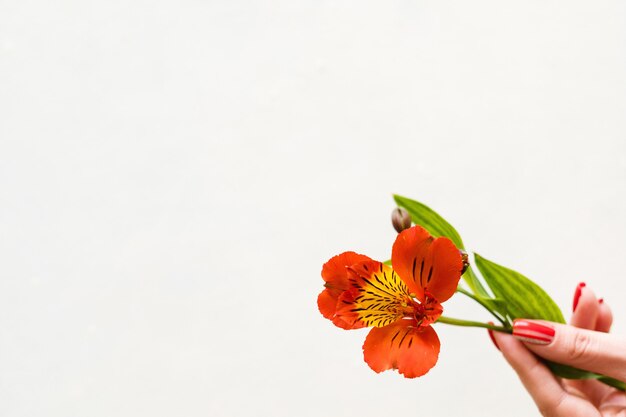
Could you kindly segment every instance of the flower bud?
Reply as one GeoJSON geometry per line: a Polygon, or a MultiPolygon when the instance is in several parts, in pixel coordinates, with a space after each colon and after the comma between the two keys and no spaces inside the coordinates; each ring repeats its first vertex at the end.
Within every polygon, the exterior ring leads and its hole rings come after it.
{"type": "Polygon", "coordinates": [[[469,259],[468,255],[465,251],[461,250],[459,250],[460,253],[462,257],[463,266],[462,267],[461,275],[463,275],[466,271],[469,266],[469,259]]]}
{"type": "Polygon", "coordinates": [[[392,211],[391,220],[392,218],[392,224],[395,230],[399,233],[408,228],[411,227],[411,218],[408,212],[403,208],[398,207],[392,211]]]}

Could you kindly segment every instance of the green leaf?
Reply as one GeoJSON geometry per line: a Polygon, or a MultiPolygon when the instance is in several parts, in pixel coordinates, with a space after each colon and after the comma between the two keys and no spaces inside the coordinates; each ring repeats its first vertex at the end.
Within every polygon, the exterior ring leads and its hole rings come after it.
{"type": "Polygon", "coordinates": [[[605,384],[618,389],[619,390],[626,392],[626,382],[620,381],[616,379],[600,375],[596,378],[596,379],[605,384]]]}
{"type": "Polygon", "coordinates": [[[494,294],[496,298],[506,300],[508,314],[511,319],[519,318],[538,319],[542,319],[559,323],[565,323],[565,320],[559,308],[556,304],[544,290],[532,281],[521,274],[517,272],[492,262],[484,258],[477,254],[474,254],[476,264],[487,284],[494,294]]]}
{"type": "Polygon", "coordinates": [[[411,216],[413,223],[421,226],[428,230],[430,234],[436,237],[443,236],[449,238],[459,249],[464,249],[463,243],[459,234],[446,220],[434,211],[422,203],[397,195],[392,195],[398,206],[406,209],[411,216]]]}
{"type": "Polygon", "coordinates": [[[569,379],[596,379],[602,376],[591,372],[582,370],[566,365],[555,363],[545,360],[542,361],[550,368],[552,372],[561,377],[569,379]]]}
{"type": "Polygon", "coordinates": [[[491,300],[489,295],[473,271],[471,266],[467,268],[467,269],[463,275],[463,278],[470,288],[475,294],[483,299],[487,300],[491,300]]]}
{"type": "Polygon", "coordinates": [[[605,384],[618,389],[622,391],[626,391],[626,383],[609,377],[588,371],[578,369],[567,365],[559,364],[544,360],[544,362],[554,374],[560,377],[568,379],[595,379],[605,384]]]}
{"type": "MultiPolygon", "coordinates": [[[[502,318],[505,318],[509,316],[507,305],[506,301],[499,298],[495,298],[485,297],[479,295],[475,295],[475,297],[488,306],[491,311],[499,313],[502,318]]],[[[509,324],[511,323],[506,323],[509,324]]]]}

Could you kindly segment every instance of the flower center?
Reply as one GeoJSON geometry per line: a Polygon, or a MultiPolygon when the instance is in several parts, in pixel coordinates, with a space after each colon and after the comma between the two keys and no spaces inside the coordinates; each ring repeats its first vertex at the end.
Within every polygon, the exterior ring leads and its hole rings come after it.
{"type": "Polygon", "coordinates": [[[442,305],[438,301],[426,294],[424,302],[420,303],[419,300],[411,299],[410,307],[406,313],[410,317],[416,320],[418,327],[425,327],[433,323],[442,315],[443,309],[442,305]]]}

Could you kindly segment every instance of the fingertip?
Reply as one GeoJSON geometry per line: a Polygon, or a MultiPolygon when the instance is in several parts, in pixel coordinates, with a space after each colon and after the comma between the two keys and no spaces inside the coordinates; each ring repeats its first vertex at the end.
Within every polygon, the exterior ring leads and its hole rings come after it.
{"type": "Polygon", "coordinates": [[[520,357],[524,357],[525,353],[532,356],[522,343],[510,334],[501,332],[491,332],[494,338],[494,342],[498,348],[505,357],[507,361],[513,365],[513,361],[517,363],[524,361],[524,359],[516,359],[520,357]]]}
{"type": "MultiPolygon", "coordinates": [[[[495,332],[491,329],[487,329],[488,334],[490,339],[494,345],[499,351],[500,349],[493,334],[495,332]]],[[[488,324],[493,325],[494,325],[494,323],[490,321],[488,324]]]]}
{"type": "Polygon", "coordinates": [[[587,285],[586,284],[585,282],[580,282],[576,287],[573,299],[572,308],[572,312],[576,311],[580,296],[581,296],[583,288],[587,285]]]}
{"type": "Polygon", "coordinates": [[[599,312],[599,304],[594,292],[587,286],[583,285],[581,288],[580,284],[577,290],[578,298],[570,322],[570,324],[576,327],[594,330],[596,327],[596,323],[599,312]]]}
{"type": "Polygon", "coordinates": [[[598,304],[598,317],[596,321],[596,326],[595,330],[602,332],[608,333],[611,328],[613,319],[613,315],[611,310],[608,304],[604,301],[598,304]]]}

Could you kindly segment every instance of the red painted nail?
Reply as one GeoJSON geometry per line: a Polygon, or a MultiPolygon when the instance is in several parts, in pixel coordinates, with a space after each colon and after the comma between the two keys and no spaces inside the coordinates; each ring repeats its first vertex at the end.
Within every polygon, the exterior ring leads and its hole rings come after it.
{"type": "Polygon", "coordinates": [[[605,299],[601,298],[599,300],[598,298],[598,303],[601,304],[605,301],[603,300],[605,299]]]}
{"type": "MultiPolygon", "coordinates": [[[[489,336],[495,347],[500,351],[500,349],[495,338],[491,329],[487,329],[488,333],[489,336]]],[[[487,322],[492,325],[495,323],[491,322],[487,322]]]]}
{"type": "Polygon", "coordinates": [[[582,289],[587,285],[583,282],[580,282],[576,288],[573,300],[573,306],[572,310],[573,312],[575,311],[578,304],[578,302],[582,292],[582,289]]]}
{"type": "Polygon", "coordinates": [[[553,340],[555,333],[555,329],[551,326],[547,324],[529,320],[520,319],[518,320],[514,320],[513,327],[513,335],[518,339],[528,343],[547,345],[553,340]]]}

